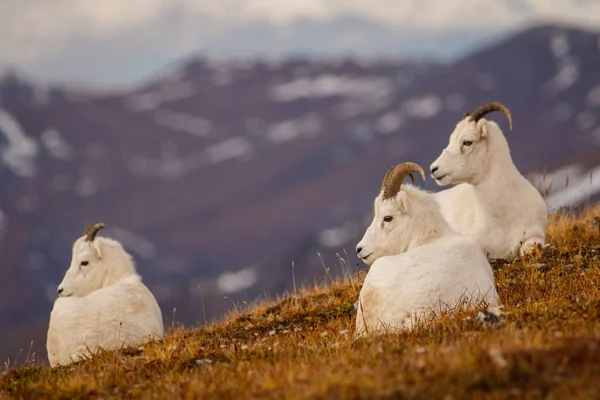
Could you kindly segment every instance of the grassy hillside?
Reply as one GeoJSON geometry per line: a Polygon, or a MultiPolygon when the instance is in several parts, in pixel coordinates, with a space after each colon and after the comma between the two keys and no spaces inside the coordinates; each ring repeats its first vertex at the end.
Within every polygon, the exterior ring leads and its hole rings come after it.
{"type": "Polygon", "coordinates": [[[0,397],[32,399],[69,398],[122,398],[159,399],[184,398],[249,398],[298,399],[338,398],[542,398],[600,398],[600,223],[600,207],[577,217],[553,215],[548,232],[551,247],[543,254],[523,260],[494,261],[498,287],[505,313],[500,323],[484,326],[477,317],[478,310],[443,314],[439,320],[412,333],[399,334],[358,341],[353,340],[354,315],[353,304],[360,289],[361,276],[331,285],[304,289],[277,301],[255,305],[247,312],[232,313],[225,321],[195,330],[171,329],[163,342],[117,352],[104,352],[77,365],[53,369],[34,360],[28,366],[5,370],[0,379],[0,397]]]}

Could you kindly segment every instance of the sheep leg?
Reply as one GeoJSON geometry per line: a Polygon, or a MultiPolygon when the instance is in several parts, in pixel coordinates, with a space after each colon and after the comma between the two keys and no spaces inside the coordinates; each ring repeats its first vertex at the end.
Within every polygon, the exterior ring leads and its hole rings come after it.
{"type": "Polygon", "coordinates": [[[535,238],[530,238],[523,242],[521,246],[519,251],[521,256],[528,255],[534,253],[536,249],[542,251],[545,243],[544,239],[539,237],[533,237],[535,238]]]}

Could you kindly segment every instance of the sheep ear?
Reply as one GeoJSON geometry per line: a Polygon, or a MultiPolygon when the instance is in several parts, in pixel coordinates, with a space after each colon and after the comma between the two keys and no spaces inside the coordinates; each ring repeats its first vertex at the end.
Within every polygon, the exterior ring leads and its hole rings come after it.
{"type": "Polygon", "coordinates": [[[89,243],[93,251],[97,257],[98,259],[102,259],[102,253],[99,241],[95,240],[89,243]]]}
{"type": "Polygon", "coordinates": [[[477,122],[477,130],[480,135],[480,137],[485,138],[488,136],[489,128],[488,121],[484,119],[482,119],[477,122]]]}
{"type": "Polygon", "coordinates": [[[404,191],[400,191],[398,194],[396,199],[400,212],[404,214],[409,214],[410,210],[409,204],[408,197],[407,193],[404,191]]]}

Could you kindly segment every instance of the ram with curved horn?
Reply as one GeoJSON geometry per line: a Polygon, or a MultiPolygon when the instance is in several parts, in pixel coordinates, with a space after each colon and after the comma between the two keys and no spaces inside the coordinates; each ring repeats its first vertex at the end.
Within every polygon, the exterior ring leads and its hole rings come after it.
{"type": "Polygon", "coordinates": [[[425,173],[418,164],[406,162],[389,169],[383,180],[381,191],[374,201],[374,218],[356,249],[358,256],[370,267],[359,296],[356,324],[356,335],[361,335],[413,328],[415,322],[433,317],[438,312],[463,305],[476,306],[481,304],[498,305],[498,299],[491,268],[481,248],[472,238],[458,234],[450,228],[440,213],[438,205],[432,194],[405,182],[406,178],[417,172],[425,181],[425,173]]]}
{"type": "Polygon", "coordinates": [[[105,237],[97,237],[98,232],[106,226],[103,222],[86,227],[83,235],[76,240],[73,246],[71,264],[58,288],[58,298],[55,302],[50,317],[47,338],[47,353],[51,365],[65,365],[86,357],[98,349],[114,350],[124,346],[135,346],[153,339],[163,338],[163,324],[161,310],[153,295],[144,284],[134,265],[131,255],[127,253],[119,242],[105,237]]]}
{"type": "Polygon", "coordinates": [[[547,220],[547,207],[539,191],[519,172],[512,159],[508,143],[498,124],[485,118],[491,112],[500,112],[507,117],[511,131],[513,127],[513,117],[508,107],[499,102],[491,102],[478,107],[471,113],[466,113],[456,126],[450,136],[449,143],[439,156],[430,166],[431,175],[439,186],[454,185],[450,188],[434,194],[440,206],[442,214],[453,229],[476,239],[490,258],[509,258],[518,254],[524,255],[542,247],[545,243],[547,220]]]}

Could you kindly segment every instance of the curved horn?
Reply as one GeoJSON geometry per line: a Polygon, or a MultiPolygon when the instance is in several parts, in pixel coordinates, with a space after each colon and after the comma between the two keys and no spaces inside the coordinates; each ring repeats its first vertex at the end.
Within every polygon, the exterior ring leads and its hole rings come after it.
{"type": "Polygon", "coordinates": [[[386,174],[383,179],[382,184],[381,190],[383,191],[388,186],[391,176],[393,172],[398,166],[399,165],[392,166],[394,167],[389,168],[386,174]]]}
{"type": "Polygon", "coordinates": [[[414,179],[411,173],[418,172],[424,181],[426,180],[426,176],[422,168],[418,164],[411,162],[406,162],[396,166],[388,172],[389,176],[386,174],[387,182],[385,178],[384,181],[385,187],[383,187],[383,193],[382,197],[384,200],[396,196],[400,189],[402,183],[407,176],[410,176],[414,183],[414,179]]]}
{"type": "Polygon", "coordinates": [[[512,116],[510,110],[506,106],[499,102],[491,102],[478,107],[472,114],[470,120],[476,122],[478,121],[487,114],[491,112],[496,111],[503,113],[507,118],[509,122],[511,132],[513,128],[512,120],[512,116]]]}
{"type": "Polygon", "coordinates": [[[92,229],[93,225],[91,224],[87,226],[84,231],[83,236],[87,236],[88,232],[92,229]]]}
{"type": "Polygon", "coordinates": [[[97,235],[98,231],[106,227],[107,226],[103,223],[101,222],[87,228],[85,234],[86,238],[85,240],[89,242],[93,241],[97,235]]]}

